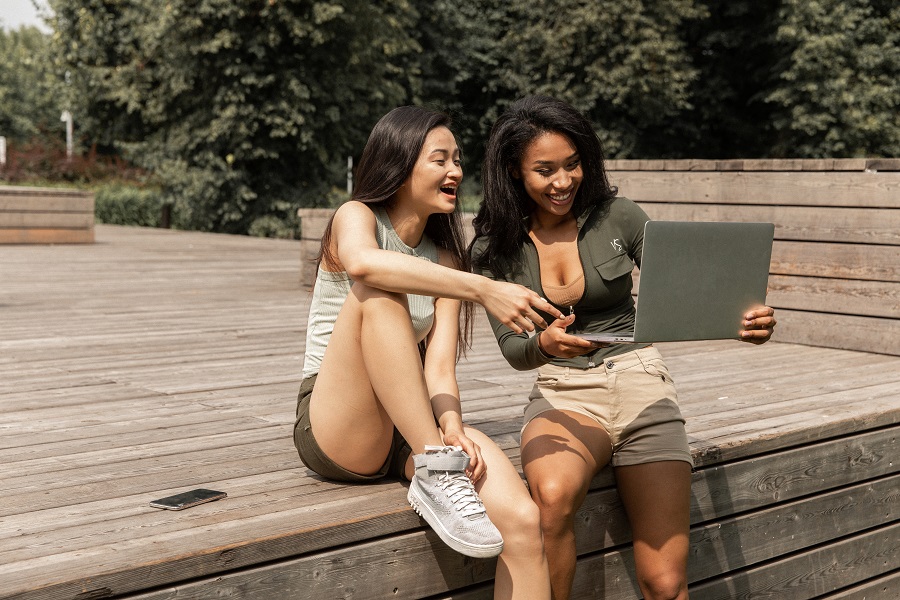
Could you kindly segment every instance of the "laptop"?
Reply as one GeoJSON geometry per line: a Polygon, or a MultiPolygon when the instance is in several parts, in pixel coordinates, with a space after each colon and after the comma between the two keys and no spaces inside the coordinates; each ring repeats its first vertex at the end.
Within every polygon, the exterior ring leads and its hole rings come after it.
{"type": "Polygon", "coordinates": [[[743,316],[748,310],[765,305],[767,286],[774,232],[774,223],[759,223],[649,221],[645,224],[642,263],[634,332],[588,333],[576,334],[587,340],[611,343],[642,343],[723,339],[739,339],[743,326],[743,316]]]}

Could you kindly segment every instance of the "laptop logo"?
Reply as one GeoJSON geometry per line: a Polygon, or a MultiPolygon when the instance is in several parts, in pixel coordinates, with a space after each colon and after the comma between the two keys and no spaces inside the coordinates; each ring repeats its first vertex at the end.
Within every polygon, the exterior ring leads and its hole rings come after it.
{"type": "Polygon", "coordinates": [[[613,247],[616,251],[621,252],[623,251],[623,248],[618,238],[617,238],[610,242],[613,247]]]}

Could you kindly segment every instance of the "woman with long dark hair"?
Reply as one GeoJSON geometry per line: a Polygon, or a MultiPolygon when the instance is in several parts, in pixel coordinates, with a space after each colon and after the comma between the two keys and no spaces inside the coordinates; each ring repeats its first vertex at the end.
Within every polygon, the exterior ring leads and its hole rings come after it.
{"type": "Polygon", "coordinates": [[[535,310],[559,314],[550,304],[525,287],[470,274],[456,199],[462,175],[459,150],[445,115],[417,107],[400,107],[385,115],[374,127],[357,168],[357,186],[350,200],[337,209],[324,235],[309,317],[305,359],[293,441],[305,465],[322,476],[336,481],[369,482],[389,475],[410,480],[408,500],[451,548],[473,557],[499,556],[495,586],[496,598],[549,598],[549,578],[543,550],[538,511],[512,463],[488,436],[463,424],[454,366],[467,337],[471,302],[476,302],[511,329],[524,332],[547,324],[535,310]],[[462,327],[459,309],[467,305],[462,327]]]}
{"type": "MultiPolygon", "coordinates": [[[[474,222],[476,236],[471,249],[475,271],[501,281],[520,283],[540,294],[566,313],[529,336],[488,315],[502,352],[512,366],[521,370],[540,369],[525,414],[521,438],[522,463],[532,496],[539,506],[554,600],[569,598],[576,565],[574,517],[598,471],[609,463],[613,465],[619,493],[632,528],[637,579],[645,599],[685,599],[692,459],[673,381],[658,351],[650,345],[596,345],[570,333],[627,331],[634,328],[631,272],[641,261],[646,213],[634,203],[618,196],[605,175],[601,145],[589,121],[567,103],[548,97],[529,97],[516,102],[494,123],[482,168],[484,199],[474,222]]],[[[764,306],[745,315],[743,339],[760,344],[770,338],[775,322],[773,309],[764,306]]]]}

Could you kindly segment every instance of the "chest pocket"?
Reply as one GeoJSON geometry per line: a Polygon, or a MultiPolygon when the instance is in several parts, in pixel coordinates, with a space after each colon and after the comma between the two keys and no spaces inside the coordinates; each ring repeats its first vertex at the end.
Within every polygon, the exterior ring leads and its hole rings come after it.
{"type": "Polygon", "coordinates": [[[632,272],[634,264],[627,254],[623,253],[601,263],[596,265],[595,268],[602,279],[608,282],[612,281],[632,272]]]}

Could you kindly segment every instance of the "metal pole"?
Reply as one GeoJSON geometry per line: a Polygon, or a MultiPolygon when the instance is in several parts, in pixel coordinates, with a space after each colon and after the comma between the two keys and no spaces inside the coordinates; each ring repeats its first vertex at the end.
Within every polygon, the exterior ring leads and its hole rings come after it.
{"type": "Polygon", "coordinates": [[[66,151],[67,161],[71,161],[73,153],[73,121],[72,114],[68,111],[64,111],[61,116],[61,121],[66,122],[66,151]]]}
{"type": "Polygon", "coordinates": [[[348,194],[352,194],[353,188],[353,157],[348,155],[347,160],[347,173],[346,190],[348,194]]]}

